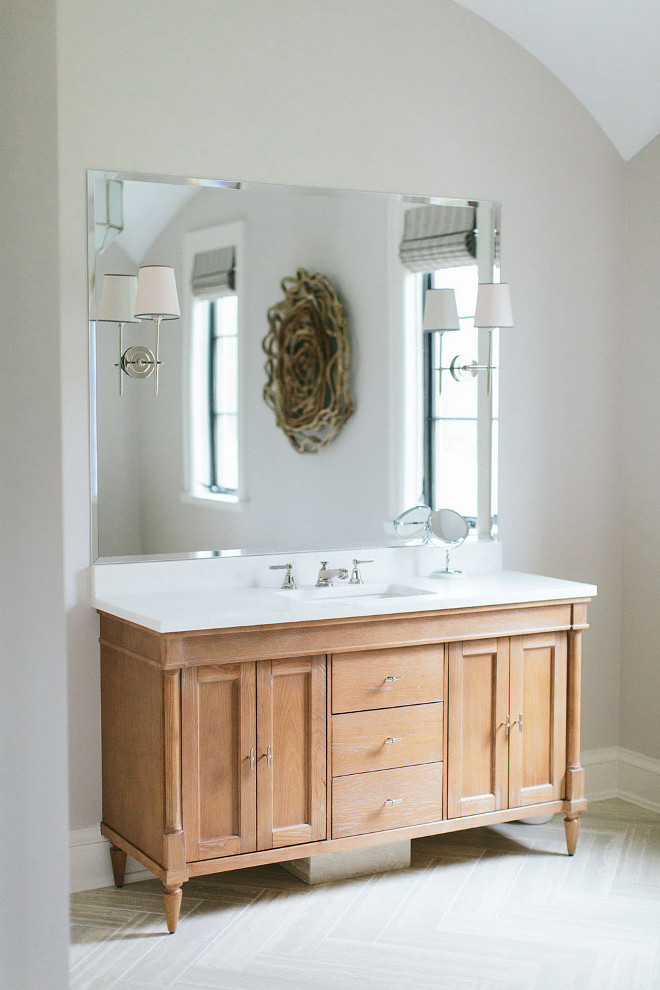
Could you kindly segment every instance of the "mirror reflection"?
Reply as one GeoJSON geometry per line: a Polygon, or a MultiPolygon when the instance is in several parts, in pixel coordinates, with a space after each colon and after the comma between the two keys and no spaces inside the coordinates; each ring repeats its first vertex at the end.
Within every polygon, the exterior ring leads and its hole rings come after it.
{"type": "MultiPolygon", "coordinates": [[[[482,538],[490,535],[496,518],[497,372],[489,395],[482,375],[456,377],[448,371],[455,356],[466,366],[488,362],[486,339],[473,327],[477,283],[498,281],[498,210],[494,203],[253,183],[180,179],[96,171],[89,174],[90,300],[92,375],[93,495],[96,556],[101,559],[204,553],[268,552],[397,545],[392,523],[404,507],[419,502],[453,506],[482,538]],[[347,348],[342,386],[353,407],[329,442],[308,452],[294,448],[265,397],[269,311],[283,303],[286,288],[301,269],[331,286],[346,318],[347,348]],[[157,397],[151,382],[120,372],[117,322],[98,308],[105,275],[136,276],[141,266],[169,267],[175,274],[181,316],[160,326],[157,397]],[[424,303],[428,289],[454,288],[461,332],[423,332],[424,303]]],[[[334,364],[323,322],[314,328],[316,350],[309,346],[308,326],[297,311],[291,354],[297,354],[295,393],[307,387],[324,401],[315,354],[323,354],[326,369],[334,364]],[[302,338],[307,350],[296,352],[302,338]]],[[[125,321],[122,327],[122,349],[153,349],[153,323],[125,321]]],[[[284,343],[274,365],[286,366],[284,343]]]]}

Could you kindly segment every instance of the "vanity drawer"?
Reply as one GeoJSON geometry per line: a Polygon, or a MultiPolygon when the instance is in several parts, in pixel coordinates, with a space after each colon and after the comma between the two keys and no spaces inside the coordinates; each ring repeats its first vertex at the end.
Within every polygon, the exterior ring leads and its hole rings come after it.
{"type": "Polygon", "coordinates": [[[334,715],[332,719],[332,773],[334,777],[379,770],[438,762],[443,759],[443,703],[431,703],[421,705],[398,707],[334,715]]]}
{"type": "Polygon", "coordinates": [[[332,661],[332,710],[334,714],[443,701],[444,646],[434,644],[420,647],[407,647],[334,654],[332,661]]]}
{"type": "Polygon", "coordinates": [[[442,762],[426,765],[378,771],[335,778],[332,785],[332,838],[336,838],[416,825],[442,819],[442,762]]]}

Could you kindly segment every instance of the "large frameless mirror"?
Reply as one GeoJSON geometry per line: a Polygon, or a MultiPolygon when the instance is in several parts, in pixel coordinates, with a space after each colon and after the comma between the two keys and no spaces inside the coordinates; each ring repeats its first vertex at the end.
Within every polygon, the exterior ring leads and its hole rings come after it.
{"type": "MultiPolygon", "coordinates": [[[[230,181],[212,181],[92,171],[88,182],[92,424],[92,483],[95,559],[268,552],[398,545],[391,521],[417,502],[453,508],[467,518],[472,534],[491,538],[496,526],[498,372],[487,390],[485,376],[469,369],[488,363],[486,334],[473,328],[477,285],[499,280],[499,209],[491,202],[230,181]],[[324,278],[345,314],[347,340],[343,381],[351,410],[327,445],[306,453],[294,448],[265,397],[269,312],[282,303],[286,288],[301,270],[324,278]],[[131,321],[129,312],[98,311],[105,275],[135,276],[141,266],[172,268],[176,279],[180,318],[161,323],[156,395],[143,352],[153,353],[153,325],[147,320],[131,321]],[[428,289],[453,288],[458,306],[459,332],[422,332],[428,289]]],[[[303,389],[315,359],[303,355],[297,365],[303,389]]],[[[498,364],[496,338],[492,365],[498,364]]]]}

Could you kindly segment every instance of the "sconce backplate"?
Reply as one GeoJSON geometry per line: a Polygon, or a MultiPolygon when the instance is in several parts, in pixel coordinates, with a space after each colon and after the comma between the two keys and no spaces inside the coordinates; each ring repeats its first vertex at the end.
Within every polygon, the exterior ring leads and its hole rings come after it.
{"type": "Polygon", "coordinates": [[[136,379],[143,379],[148,377],[154,371],[155,363],[155,358],[153,353],[149,348],[139,345],[128,348],[122,356],[121,362],[123,371],[130,377],[136,379]]]}
{"type": "Polygon", "coordinates": [[[463,362],[463,358],[458,355],[456,355],[451,362],[449,371],[456,382],[466,381],[469,378],[475,378],[480,367],[474,360],[468,364],[463,362]]]}

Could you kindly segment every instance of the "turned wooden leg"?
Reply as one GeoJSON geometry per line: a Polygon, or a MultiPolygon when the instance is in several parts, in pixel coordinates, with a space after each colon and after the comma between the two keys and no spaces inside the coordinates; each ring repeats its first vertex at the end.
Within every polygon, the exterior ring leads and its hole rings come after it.
{"type": "Polygon", "coordinates": [[[115,846],[111,844],[110,853],[114,880],[116,887],[122,887],[124,883],[124,879],[127,857],[127,853],[115,846]]]}
{"type": "Polygon", "coordinates": [[[182,895],[181,887],[168,888],[164,887],[164,898],[166,919],[168,931],[173,934],[176,931],[180,910],[182,895]]]}
{"type": "Polygon", "coordinates": [[[566,816],[564,820],[565,826],[566,840],[568,855],[571,856],[575,853],[578,841],[580,826],[580,821],[579,814],[575,816],[566,816]]]}

